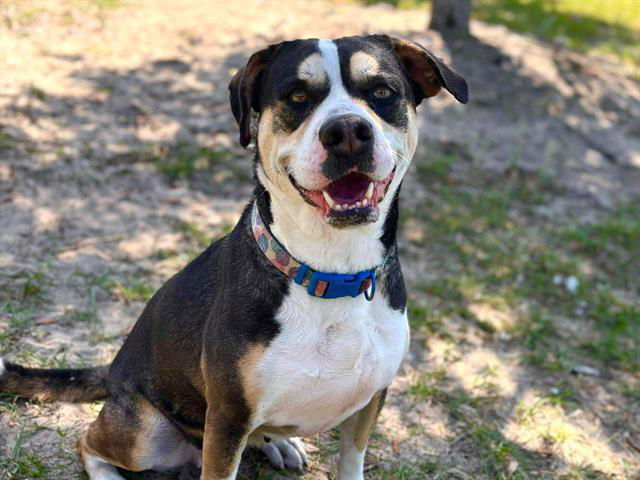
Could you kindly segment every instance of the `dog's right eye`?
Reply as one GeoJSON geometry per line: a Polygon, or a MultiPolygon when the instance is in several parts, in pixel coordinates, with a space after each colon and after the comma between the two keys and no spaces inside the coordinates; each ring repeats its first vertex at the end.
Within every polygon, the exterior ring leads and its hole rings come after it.
{"type": "Polygon", "coordinates": [[[385,86],[381,85],[383,86],[377,86],[374,90],[373,88],[372,95],[377,99],[386,99],[392,96],[394,92],[389,87],[385,86]]]}
{"type": "Polygon", "coordinates": [[[307,94],[304,90],[300,89],[296,89],[290,93],[288,97],[290,101],[297,104],[301,104],[307,102],[308,98],[307,94]]]}

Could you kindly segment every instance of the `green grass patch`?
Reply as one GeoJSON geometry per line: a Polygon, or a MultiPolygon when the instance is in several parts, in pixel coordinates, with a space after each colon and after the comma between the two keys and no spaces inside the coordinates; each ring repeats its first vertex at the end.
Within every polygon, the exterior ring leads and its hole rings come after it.
{"type": "Polygon", "coordinates": [[[416,163],[416,168],[419,175],[437,177],[444,177],[448,175],[452,169],[454,164],[458,160],[456,155],[444,153],[436,153],[423,160],[416,163]]]}
{"type": "Polygon", "coordinates": [[[42,461],[35,455],[25,453],[22,448],[25,436],[24,429],[18,436],[7,458],[0,458],[0,471],[5,476],[1,477],[16,480],[29,480],[34,479],[47,478],[48,474],[48,469],[42,461]]]}
{"type": "Polygon", "coordinates": [[[0,152],[11,150],[13,149],[20,143],[18,139],[8,133],[4,132],[0,129],[0,152]]]}
{"type": "Polygon", "coordinates": [[[136,301],[148,301],[156,291],[155,287],[143,281],[135,279],[133,279],[124,284],[118,284],[116,287],[116,294],[127,302],[136,301]]]}
{"type": "Polygon", "coordinates": [[[111,9],[120,8],[126,5],[126,2],[123,0],[84,0],[89,4],[97,7],[101,10],[107,10],[111,9]]]}
{"type": "Polygon", "coordinates": [[[195,243],[199,249],[203,249],[207,247],[212,243],[214,236],[211,234],[203,230],[196,224],[181,220],[175,219],[174,222],[174,228],[183,234],[195,243]]]}
{"type": "Polygon", "coordinates": [[[46,288],[49,284],[45,271],[44,266],[42,270],[24,270],[9,274],[0,274],[0,301],[11,302],[19,302],[25,304],[35,305],[44,301],[46,288]]]}
{"type": "Polygon", "coordinates": [[[37,351],[27,346],[21,346],[19,350],[14,357],[18,363],[39,368],[69,368],[70,366],[68,359],[68,346],[62,345],[55,350],[50,352],[41,351],[37,351]]]}
{"type": "Polygon", "coordinates": [[[620,477],[599,471],[598,471],[589,466],[580,466],[572,465],[568,473],[560,475],[557,480],[614,480],[620,477]]]}
{"type": "Polygon", "coordinates": [[[441,389],[446,380],[446,370],[442,369],[432,371],[421,374],[417,380],[413,382],[408,391],[410,395],[415,397],[420,400],[423,400],[429,398],[437,397],[442,394],[441,389]]]}
{"type": "Polygon", "coordinates": [[[636,0],[620,0],[615,2],[599,0],[592,1],[574,0],[551,1],[545,0],[474,0],[472,14],[474,18],[490,23],[501,24],[516,32],[529,33],[543,40],[559,42],[570,48],[582,51],[591,51],[612,55],[624,61],[640,66],[640,6],[636,0]]]}
{"type": "Polygon", "coordinates": [[[0,274],[0,325],[6,324],[8,328],[0,328],[0,352],[7,351],[18,341],[22,333],[32,325],[37,310],[46,300],[46,291],[49,281],[44,270],[26,270],[8,274],[0,274]]]}
{"type": "Polygon", "coordinates": [[[79,323],[96,324],[100,323],[100,319],[99,315],[95,309],[89,308],[84,309],[75,309],[70,313],[70,317],[74,323],[79,323]]]}
{"type": "Polygon", "coordinates": [[[380,469],[376,469],[372,472],[374,480],[425,480],[426,476],[436,474],[440,469],[437,463],[426,461],[415,462],[401,461],[399,464],[392,467],[387,471],[380,469]]]}
{"type": "Polygon", "coordinates": [[[595,306],[592,312],[592,317],[596,324],[599,334],[593,339],[581,345],[587,354],[594,356],[604,363],[613,363],[636,372],[640,370],[640,307],[629,305],[608,299],[595,306]]]}
{"type": "MultiPolygon", "coordinates": [[[[93,278],[93,284],[90,288],[89,295],[90,299],[95,299],[95,288],[101,289],[126,302],[141,301],[148,301],[158,289],[148,281],[146,277],[140,276],[136,277],[132,276],[122,279],[107,273],[93,278]]],[[[90,302],[90,306],[95,305],[95,301],[90,302]]]]}
{"type": "Polygon", "coordinates": [[[189,244],[183,252],[164,252],[156,253],[158,255],[169,254],[169,257],[179,255],[186,254],[187,260],[193,259],[212,243],[222,238],[228,234],[233,230],[234,226],[231,224],[224,223],[211,232],[206,231],[194,223],[171,217],[166,219],[172,226],[175,231],[182,233],[189,244]],[[173,253],[176,255],[171,255],[173,253]]]}
{"type": "Polygon", "coordinates": [[[235,169],[235,162],[231,162],[234,156],[232,152],[226,149],[214,149],[183,144],[172,147],[159,150],[155,159],[155,163],[159,171],[173,180],[182,179],[188,179],[193,177],[197,174],[207,173],[220,168],[231,169],[235,169]]]}
{"type": "Polygon", "coordinates": [[[441,313],[434,309],[424,307],[414,302],[409,301],[408,306],[408,317],[412,328],[423,331],[430,334],[445,335],[445,331],[443,330],[444,320],[441,313]]]}
{"type": "Polygon", "coordinates": [[[421,208],[401,213],[412,218],[411,229],[423,228],[425,246],[434,256],[440,274],[436,282],[418,286],[418,291],[428,295],[428,305],[416,297],[409,305],[409,316],[413,327],[422,329],[431,334],[446,332],[447,319],[456,319],[492,335],[498,332],[493,325],[475,317],[469,307],[473,303],[487,303],[515,318],[515,324],[506,327],[525,349],[524,358],[531,365],[554,371],[566,371],[573,362],[596,360],[605,365],[637,371],[640,358],[640,321],[637,308],[640,289],[640,209],[634,205],[623,205],[603,215],[597,223],[583,225],[562,219],[540,218],[537,209],[560,191],[544,176],[513,171],[501,176],[488,176],[468,165],[460,172],[450,173],[441,167],[424,169],[418,174],[432,194],[421,208]],[[584,324],[579,334],[567,337],[555,326],[559,318],[584,324]],[[442,174],[455,176],[450,182],[441,182],[442,174]]]}
{"type": "Polygon", "coordinates": [[[640,206],[627,204],[620,206],[603,219],[595,223],[570,226],[561,231],[562,238],[569,242],[569,249],[582,258],[587,258],[591,260],[598,270],[615,280],[616,285],[629,288],[633,288],[640,293],[640,283],[637,283],[637,275],[640,270],[640,220],[640,206]]]}
{"type": "Polygon", "coordinates": [[[528,472],[534,464],[533,460],[525,450],[517,444],[505,438],[498,428],[494,428],[490,424],[482,423],[474,427],[471,432],[471,436],[474,448],[481,459],[481,468],[486,478],[524,480],[529,478],[528,472]],[[513,461],[517,462],[517,467],[512,471],[509,469],[513,461]]]}
{"type": "MultiPolygon", "coordinates": [[[[472,18],[489,23],[502,25],[515,32],[530,34],[544,41],[564,44],[569,48],[583,52],[593,52],[612,56],[622,61],[640,68],[640,4],[635,0],[560,0],[472,0],[472,18]]],[[[398,8],[411,8],[428,9],[430,3],[426,0],[361,0],[365,4],[385,3],[398,8]]]]}

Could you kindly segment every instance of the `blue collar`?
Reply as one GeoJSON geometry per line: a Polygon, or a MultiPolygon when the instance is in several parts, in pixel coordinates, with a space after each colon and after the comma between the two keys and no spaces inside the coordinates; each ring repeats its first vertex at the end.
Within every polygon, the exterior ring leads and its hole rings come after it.
{"type": "Polygon", "coordinates": [[[258,210],[257,203],[254,202],[252,213],[252,229],[254,237],[260,249],[275,267],[295,283],[306,288],[309,295],[325,299],[332,299],[344,297],[356,297],[363,293],[368,302],[372,300],[375,294],[375,269],[362,271],[354,274],[327,273],[314,270],[306,264],[295,259],[274,236],[263,221],[258,210]]]}

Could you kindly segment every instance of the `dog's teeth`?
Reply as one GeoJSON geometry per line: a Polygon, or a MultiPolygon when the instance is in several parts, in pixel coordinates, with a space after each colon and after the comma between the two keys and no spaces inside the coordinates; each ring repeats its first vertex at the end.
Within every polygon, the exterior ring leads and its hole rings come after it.
{"type": "Polygon", "coordinates": [[[359,201],[358,202],[357,201],[355,205],[357,208],[361,208],[362,207],[362,203],[359,201]]]}
{"type": "Polygon", "coordinates": [[[362,206],[364,207],[368,206],[369,202],[367,198],[365,198],[362,202],[362,206]]]}
{"type": "Polygon", "coordinates": [[[372,182],[370,182],[367,191],[365,195],[365,199],[371,199],[371,198],[373,194],[374,187],[374,183],[372,182]]]}
{"type": "Polygon", "coordinates": [[[333,209],[337,211],[341,211],[342,209],[342,208],[339,204],[335,204],[335,205],[331,207],[333,209]]]}
{"type": "Polygon", "coordinates": [[[347,210],[349,207],[349,205],[347,204],[342,204],[342,206],[341,206],[343,210],[347,210]]]}
{"type": "Polygon", "coordinates": [[[336,204],[329,194],[325,191],[322,191],[322,193],[324,197],[325,200],[329,206],[330,207],[335,209],[336,205],[336,204]]]}

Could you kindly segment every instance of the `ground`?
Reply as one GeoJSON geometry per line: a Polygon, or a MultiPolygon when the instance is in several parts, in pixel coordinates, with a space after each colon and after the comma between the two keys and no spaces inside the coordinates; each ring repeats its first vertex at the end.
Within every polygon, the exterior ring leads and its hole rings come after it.
{"type": "MultiPolygon", "coordinates": [[[[472,38],[447,38],[425,31],[427,9],[403,10],[349,3],[262,1],[257,3],[72,1],[0,2],[0,348],[0,354],[29,365],[53,367],[108,364],[153,291],[207,245],[230,229],[251,192],[251,153],[241,150],[227,100],[227,81],[253,50],[285,38],[383,32],[418,41],[449,61],[469,81],[471,102],[463,107],[444,94],[420,107],[421,143],[402,191],[401,256],[409,289],[412,338],[410,354],[392,386],[367,456],[366,477],[373,480],[450,479],[640,479],[640,138],[640,86],[632,71],[609,58],[590,56],[477,21],[472,22],[472,38]]],[[[83,479],[75,448],[77,436],[98,413],[100,405],[28,404],[3,395],[0,399],[0,479],[83,479]]],[[[337,436],[334,432],[307,439],[312,461],[304,480],[335,479],[337,436]]],[[[255,452],[246,453],[241,479],[297,478],[271,470],[255,452]]],[[[197,478],[197,472],[185,470],[167,478],[197,478]]]]}

